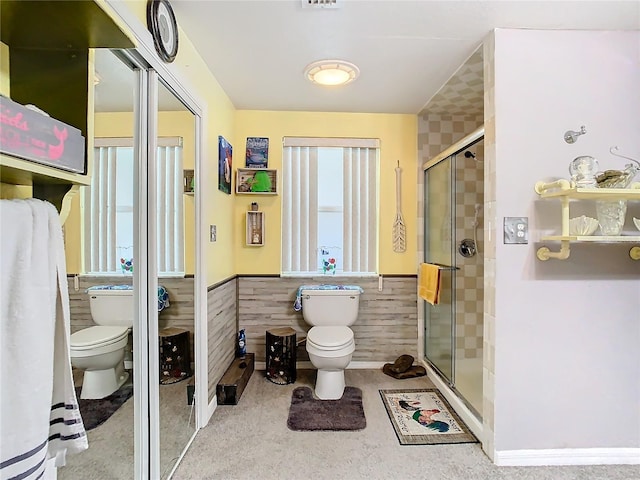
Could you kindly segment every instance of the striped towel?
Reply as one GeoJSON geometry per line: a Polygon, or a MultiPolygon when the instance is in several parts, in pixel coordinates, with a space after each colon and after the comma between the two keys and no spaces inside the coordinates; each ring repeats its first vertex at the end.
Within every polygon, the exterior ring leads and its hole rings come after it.
{"type": "Polygon", "coordinates": [[[35,199],[22,200],[0,200],[0,223],[2,234],[0,238],[0,330],[0,386],[0,469],[0,478],[36,479],[43,477],[50,460],[60,467],[65,464],[65,455],[86,449],[88,444],[74,389],[69,350],[70,320],[64,248],[60,221],[57,211],[50,203],[35,199]]]}

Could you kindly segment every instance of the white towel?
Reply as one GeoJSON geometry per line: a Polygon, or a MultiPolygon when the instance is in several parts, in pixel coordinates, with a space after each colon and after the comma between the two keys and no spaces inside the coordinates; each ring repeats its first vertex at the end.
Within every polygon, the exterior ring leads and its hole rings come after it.
{"type": "Polygon", "coordinates": [[[0,200],[0,325],[1,334],[0,341],[0,478],[37,478],[44,472],[46,459],[55,458],[58,466],[64,465],[65,454],[85,450],[88,445],[73,386],[69,349],[69,301],[67,288],[65,258],[61,227],[57,211],[50,203],[35,199],[22,200],[0,200]]]}

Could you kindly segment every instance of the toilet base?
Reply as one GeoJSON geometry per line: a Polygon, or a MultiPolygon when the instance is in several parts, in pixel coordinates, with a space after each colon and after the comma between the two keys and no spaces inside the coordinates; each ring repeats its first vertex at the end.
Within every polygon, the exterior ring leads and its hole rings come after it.
{"type": "Polygon", "coordinates": [[[315,390],[315,395],[322,400],[336,400],[341,398],[344,392],[345,384],[344,370],[322,370],[318,369],[315,390]]]}
{"type": "Polygon", "coordinates": [[[82,388],[80,396],[81,399],[101,399],[110,395],[119,389],[129,378],[129,373],[125,371],[123,362],[119,362],[118,366],[109,369],[99,370],[86,370],[84,373],[82,388]]]}

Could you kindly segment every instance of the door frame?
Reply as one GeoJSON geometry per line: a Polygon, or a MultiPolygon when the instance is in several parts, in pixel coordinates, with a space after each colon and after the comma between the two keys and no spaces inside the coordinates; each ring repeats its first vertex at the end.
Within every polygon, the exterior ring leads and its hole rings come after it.
{"type": "MultiPolygon", "coordinates": [[[[196,428],[169,476],[174,472],[199,429],[205,426],[209,420],[208,397],[206,290],[203,250],[204,244],[202,222],[203,211],[202,198],[204,137],[203,127],[207,119],[203,101],[191,93],[180,78],[176,65],[162,63],[156,52],[149,32],[125,2],[114,0],[101,0],[99,4],[125,32],[135,40],[136,48],[128,51],[127,55],[141,65],[147,64],[147,68],[162,78],[163,82],[195,116],[195,158],[194,165],[195,187],[195,247],[194,294],[195,408],[196,428]]],[[[147,270],[139,272],[139,280],[144,289],[139,294],[149,302],[138,306],[140,315],[144,306],[145,318],[153,317],[154,307],[156,323],[151,329],[141,328],[146,332],[138,337],[139,357],[146,351],[146,359],[138,358],[146,373],[143,379],[138,378],[140,390],[144,395],[134,395],[134,409],[137,415],[135,429],[136,453],[147,452],[135,455],[135,478],[159,478],[160,463],[158,427],[159,412],[158,399],[158,385],[154,384],[159,368],[155,368],[156,375],[151,375],[153,366],[159,364],[159,348],[148,348],[158,343],[149,341],[152,328],[157,332],[157,300],[149,292],[154,292],[153,285],[157,285],[157,277],[147,270]],[[155,398],[149,396],[155,392],[155,398]]],[[[141,108],[139,122],[147,126],[139,131],[148,141],[143,142],[148,150],[156,143],[154,133],[148,129],[150,117],[157,121],[156,111],[141,108]]],[[[144,192],[139,190],[139,201],[146,206],[138,219],[148,220],[148,202],[156,199],[145,185],[144,192]]],[[[151,94],[155,100],[157,94],[140,85],[146,81],[139,78],[139,84],[142,88],[139,102],[144,103],[151,94]]],[[[149,238],[145,237],[140,243],[146,251],[139,254],[149,254],[146,250],[149,238]]],[[[141,166],[141,175],[151,173],[141,166]]],[[[150,237],[155,235],[155,230],[148,229],[150,237]]],[[[155,82],[147,77],[146,86],[155,82]]]]}

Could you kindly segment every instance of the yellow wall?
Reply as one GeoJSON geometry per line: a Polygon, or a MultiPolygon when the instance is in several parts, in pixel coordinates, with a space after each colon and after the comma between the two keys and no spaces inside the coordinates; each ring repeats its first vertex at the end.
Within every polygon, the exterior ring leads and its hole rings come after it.
{"type": "MultiPolygon", "coordinates": [[[[416,269],[416,195],[417,183],[415,176],[417,161],[417,115],[332,113],[256,111],[236,111],[236,134],[232,143],[234,150],[233,164],[235,169],[244,167],[244,154],[247,137],[266,137],[270,138],[268,167],[278,169],[281,175],[282,161],[282,138],[286,136],[380,138],[380,177],[379,194],[380,202],[379,225],[379,274],[414,274],[416,269]],[[407,249],[405,253],[394,253],[392,247],[392,228],[396,213],[395,196],[395,168],[399,159],[402,170],[402,211],[407,229],[407,249]]],[[[237,241],[235,260],[237,274],[280,274],[281,244],[281,195],[274,196],[258,195],[235,195],[234,216],[235,237],[237,241]],[[257,201],[265,215],[265,247],[245,247],[245,214],[253,201],[257,201]]],[[[232,184],[235,190],[235,176],[232,184]]]]}
{"type": "MultiPolygon", "coordinates": [[[[379,138],[381,142],[380,167],[379,272],[383,274],[415,274],[416,244],[416,208],[417,116],[411,115],[247,111],[236,111],[229,99],[194,48],[184,31],[180,30],[180,48],[175,61],[169,66],[183,80],[185,88],[198,100],[204,109],[204,141],[202,182],[203,214],[203,261],[206,265],[207,283],[211,284],[235,274],[280,273],[281,196],[267,196],[227,195],[217,189],[218,135],[224,136],[234,146],[234,167],[244,166],[244,152],[247,136],[270,137],[269,167],[281,169],[282,136],[352,137],[379,138]],[[393,252],[391,232],[395,213],[395,168],[398,159],[403,170],[402,195],[403,214],[407,228],[407,252],[400,254],[393,252]],[[245,213],[252,201],[258,201],[265,214],[266,233],[264,247],[245,247],[245,213]],[[217,225],[217,243],[209,243],[209,225],[217,225]]],[[[137,17],[142,24],[146,26],[146,2],[127,0],[126,5],[137,17]]]]}
{"type": "MultiPolygon", "coordinates": [[[[230,139],[234,138],[234,122],[235,108],[215,78],[211,73],[183,30],[179,27],[179,49],[176,59],[169,67],[183,80],[184,86],[203,108],[203,144],[201,181],[202,189],[196,195],[202,195],[203,201],[202,223],[203,261],[205,263],[206,283],[210,285],[235,274],[234,251],[237,241],[233,235],[233,216],[234,196],[225,194],[217,189],[218,179],[217,168],[218,146],[218,134],[230,139]],[[209,225],[217,225],[217,242],[209,243],[209,225]]],[[[142,25],[146,25],[146,1],[126,0],[126,6],[138,19],[142,25]]]]}

